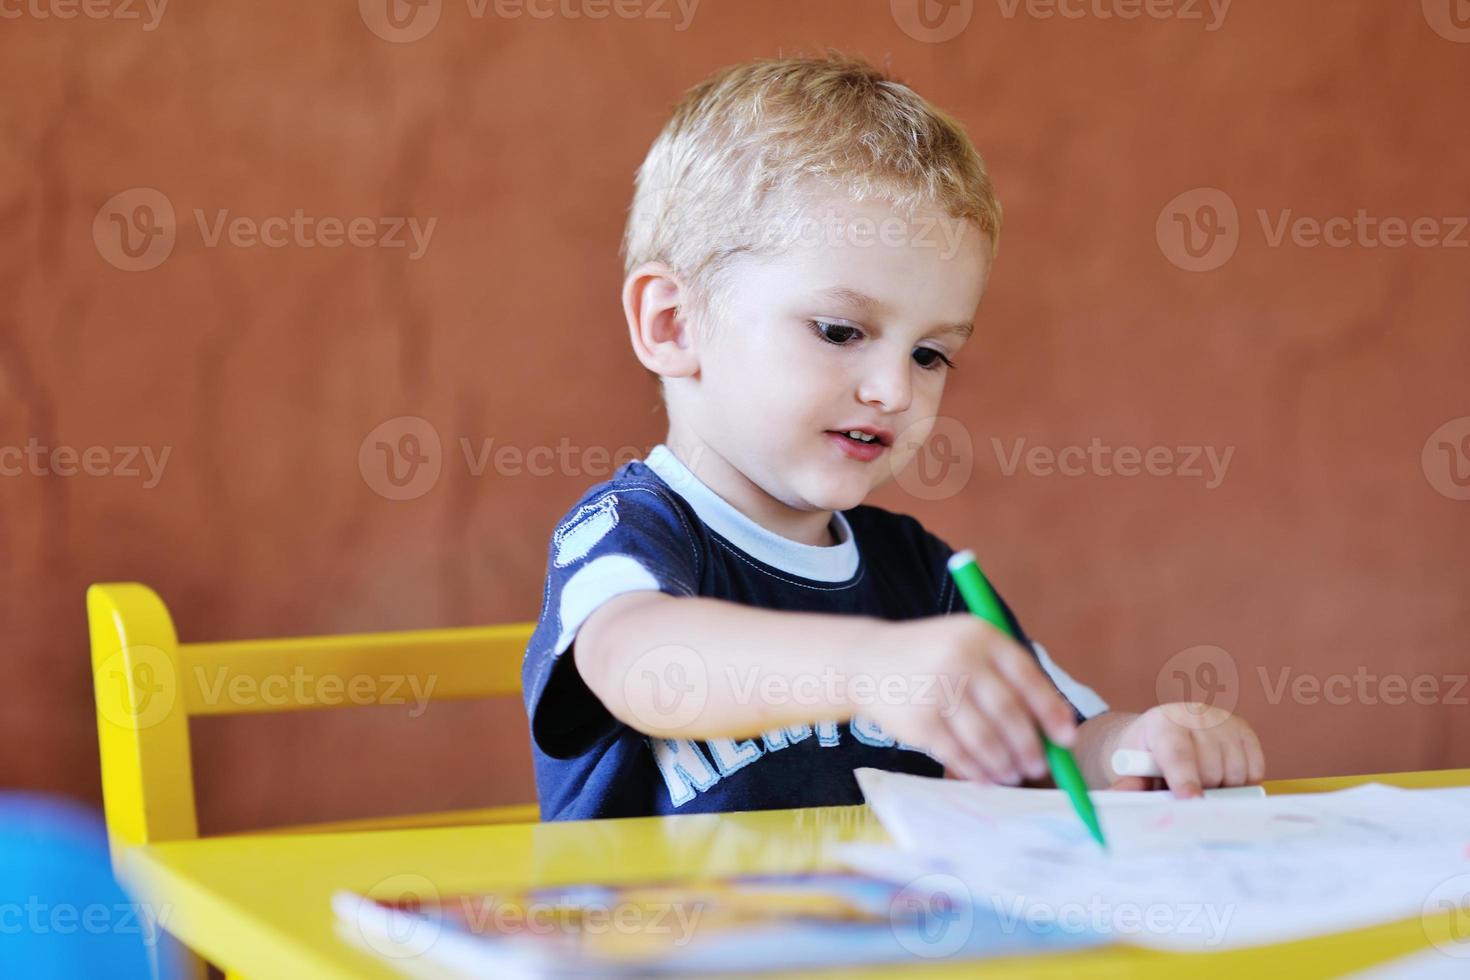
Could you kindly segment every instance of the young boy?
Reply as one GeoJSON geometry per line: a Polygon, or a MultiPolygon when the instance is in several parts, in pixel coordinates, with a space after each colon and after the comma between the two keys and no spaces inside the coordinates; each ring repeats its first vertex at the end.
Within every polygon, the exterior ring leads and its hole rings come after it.
{"type": "Polygon", "coordinates": [[[970,337],[1000,231],[1001,213],[983,162],[955,120],[865,63],[835,56],[754,62],[725,69],[687,93],[641,166],[624,245],[624,307],[635,355],[659,379],[670,422],[665,442],[587,491],[560,522],[551,542],[543,607],[522,668],[542,816],[547,820],[861,803],[853,769],[864,766],[1009,784],[1046,778],[1038,728],[1073,750],[1091,786],[1142,786],[1119,778],[1108,761],[1118,746],[1151,750],[1176,795],[1261,780],[1265,763],[1250,726],[1216,707],[1167,704],[1140,715],[1115,712],[1028,639],[1007,607],[1019,643],[967,612],[945,568],[952,549],[912,518],[861,503],[911,460],[932,429],[947,377],[970,337]]]}

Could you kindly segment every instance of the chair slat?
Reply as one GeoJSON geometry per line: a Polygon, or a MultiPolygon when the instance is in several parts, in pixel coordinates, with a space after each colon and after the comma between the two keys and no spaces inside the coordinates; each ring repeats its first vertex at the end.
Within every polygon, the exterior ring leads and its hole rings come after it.
{"type": "Polygon", "coordinates": [[[281,639],[179,644],[181,684],[188,716],[232,715],[375,705],[412,705],[429,700],[463,699],[521,695],[521,661],[535,624],[526,624],[281,639]]]}

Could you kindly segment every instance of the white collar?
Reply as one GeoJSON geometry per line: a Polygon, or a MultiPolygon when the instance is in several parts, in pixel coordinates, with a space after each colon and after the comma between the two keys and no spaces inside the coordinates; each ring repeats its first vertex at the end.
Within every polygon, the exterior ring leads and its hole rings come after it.
{"type": "Polygon", "coordinates": [[[663,443],[653,448],[643,462],[692,506],[698,516],[707,526],[744,552],[766,564],[794,575],[817,581],[840,582],[849,580],[858,570],[859,556],[851,526],[842,511],[833,511],[838,544],[828,546],[815,546],[793,541],[758,524],[708,487],[663,443]]]}

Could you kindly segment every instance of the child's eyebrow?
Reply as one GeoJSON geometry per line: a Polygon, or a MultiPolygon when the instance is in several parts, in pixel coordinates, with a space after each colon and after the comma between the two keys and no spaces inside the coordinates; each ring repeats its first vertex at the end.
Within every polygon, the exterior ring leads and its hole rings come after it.
{"type": "MultiPolygon", "coordinates": [[[[859,290],[843,286],[834,286],[820,291],[817,295],[819,299],[837,302],[855,309],[868,316],[884,316],[890,312],[888,305],[876,298],[859,290]]],[[[974,328],[973,323],[966,322],[941,325],[938,332],[957,333],[967,339],[973,334],[974,328]]]]}

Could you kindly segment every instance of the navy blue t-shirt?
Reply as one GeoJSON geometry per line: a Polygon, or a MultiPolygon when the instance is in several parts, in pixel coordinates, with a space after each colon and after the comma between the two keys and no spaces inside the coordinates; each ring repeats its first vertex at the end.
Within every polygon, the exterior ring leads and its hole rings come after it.
{"type": "MultiPolygon", "coordinates": [[[[910,517],[865,504],[834,514],[831,526],[839,542],[831,546],[806,545],[777,535],[748,518],[705,485],[663,444],[587,491],[560,522],[551,540],[542,608],[522,669],[542,820],[553,820],[854,804],[863,802],[852,770],[863,766],[940,777],[943,766],[923,750],[903,745],[859,714],[849,722],[819,722],[770,731],[747,739],[652,738],[614,718],[584,683],[569,652],[581,623],[603,602],[629,591],[654,590],[675,596],[711,597],[768,609],[858,615],[905,620],[965,610],[945,565],[953,550],[910,517]]],[[[1022,630],[1008,606],[1005,614],[1081,720],[1108,709],[1094,692],[1069,678],[1022,630]]],[[[699,669],[676,650],[655,653],[662,709],[678,716],[684,691],[697,700],[699,688],[681,673],[699,669]]],[[[762,679],[746,677],[745,690],[754,691],[762,679]]]]}

